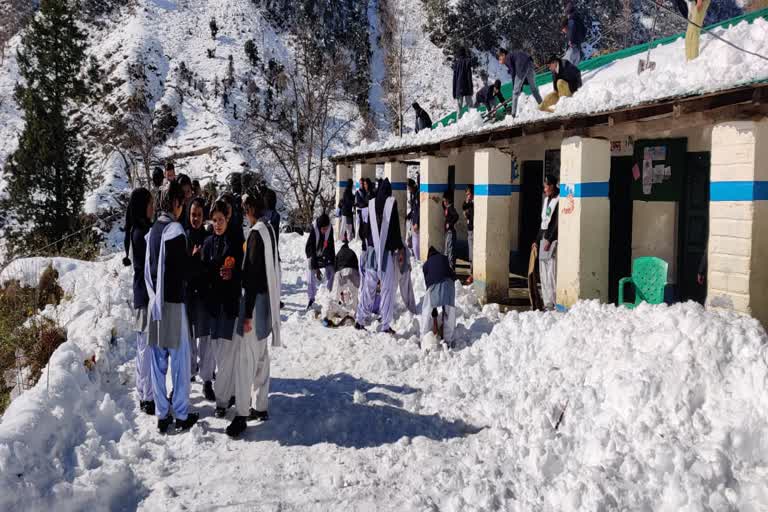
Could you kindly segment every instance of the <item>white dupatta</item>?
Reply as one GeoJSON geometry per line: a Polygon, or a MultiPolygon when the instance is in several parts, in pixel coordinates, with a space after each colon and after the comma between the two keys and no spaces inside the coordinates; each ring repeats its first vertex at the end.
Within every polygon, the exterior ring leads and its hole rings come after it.
{"type": "Polygon", "coordinates": [[[149,313],[149,319],[158,321],[162,320],[162,306],[164,302],[164,280],[165,258],[165,248],[166,242],[178,237],[180,235],[186,236],[182,225],[176,221],[172,221],[164,228],[161,239],[157,268],[157,287],[153,285],[151,276],[150,253],[150,239],[152,231],[150,230],[145,237],[146,245],[146,254],[144,274],[145,283],[149,297],[148,311],[149,313]]]}
{"type": "Polygon", "coordinates": [[[273,238],[270,234],[271,228],[265,224],[262,220],[258,220],[251,230],[256,232],[262,238],[264,249],[264,257],[266,272],[269,298],[272,333],[272,347],[281,347],[280,327],[281,323],[280,312],[280,288],[279,267],[277,259],[277,250],[273,248],[272,242],[273,238]]]}
{"type": "MultiPolygon", "coordinates": [[[[371,219],[371,229],[377,260],[377,270],[383,271],[383,262],[384,248],[381,241],[382,234],[385,238],[387,236],[392,212],[395,201],[393,197],[388,197],[385,202],[381,229],[379,229],[379,222],[375,207],[375,198],[369,202],[369,211],[371,219]]],[[[382,243],[386,244],[386,238],[382,243]]]]}

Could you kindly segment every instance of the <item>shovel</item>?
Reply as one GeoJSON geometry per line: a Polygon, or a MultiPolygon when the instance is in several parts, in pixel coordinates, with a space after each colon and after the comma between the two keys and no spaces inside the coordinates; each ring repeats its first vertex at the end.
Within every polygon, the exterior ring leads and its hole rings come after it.
{"type": "Polygon", "coordinates": [[[656,66],[655,62],[650,60],[651,49],[655,40],[655,29],[659,11],[660,7],[659,0],[656,0],[656,10],[654,16],[653,24],[651,30],[651,40],[648,47],[648,52],[645,60],[639,60],[637,74],[639,75],[646,70],[650,71],[654,70],[656,66]]]}

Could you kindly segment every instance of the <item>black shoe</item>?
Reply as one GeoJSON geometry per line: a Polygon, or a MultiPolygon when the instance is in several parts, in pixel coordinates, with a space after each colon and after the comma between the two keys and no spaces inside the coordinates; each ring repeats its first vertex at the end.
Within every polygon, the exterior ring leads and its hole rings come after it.
{"type": "Polygon", "coordinates": [[[280,303],[280,309],[283,309],[285,306],[285,304],[282,300],[280,303]]]}
{"type": "Polygon", "coordinates": [[[306,309],[308,312],[311,309],[315,301],[314,302],[314,299],[309,301],[307,306],[306,309]]]}
{"type": "Polygon", "coordinates": [[[152,416],[156,415],[155,414],[155,402],[153,401],[146,401],[148,402],[144,402],[144,409],[145,414],[152,416]]]}
{"type": "Polygon", "coordinates": [[[194,375],[192,376],[191,377],[190,382],[193,383],[197,380],[196,379],[194,375]]]}
{"type": "Polygon", "coordinates": [[[364,326],[356,322],[355,323],[354,327],[356,330],[360,330],[364,331],[366,330],[364,326]]]}
{"type": "Polygon", "coordinates": [[[258,411],[252,408],[251,408],[249,412],[248,420],[253,420],[260,421],[264,422],[269,420],[269,416],[268,411],[258,411]]]}
{"type": "Polygon", "coordinates": [[[228,403],[228,408],[234,407],[236,403],[236,400],[234,396],[231,396],[228,403]]]}
{"type": "Polygon", "coordinates": [[[189,413],[187,419],[183,420],[176,420],[176,432],[189,430],[194,424],[196,424],[199,418],[199,414],[195,412],[189,413]]]}
{"type": "Polygon", "coordinates": [[[204,398],[208,401],[215,402],[216,398],[214,390],[211,381],[204,381],[203,392],[204,398]]]}
{"type": "Polygon", "coordinates": [[[146,401],[140,401],[140,411],[145,412],[146,412],[146,401]]]}
{"type": "Polygon", "coordinates": [[[170,426],[173,422],[173,417],[169,414],[166,418],[158,420],[158,428],[159,432],[163,434],[167,433],[168,430],[170,426]]]}
{"type": "Polygon", "coordinates": [[[239,437],[241,433],[247,429],[246,417],[242,416],[235,416],[233,420],[230,425],[226,427],[225,431],[228,436],[235,438],[239,437]]]}
{"type": "Polygon", "coordinates": [[[383,331],[380,332],[384,333],[389,334],[393,336],[396,336],[396,333],[391,327],[383,331]]]}
{"type": "Polygon", "coordinates": [[[169,395],[168,400],[169,404],[172,404],[173,400],[173,395],[174,391],[172,390],[169,395]]]}
{"type": "Polygon", "coordinates": [[[227,412],[227,408],[221,407],[216,407],[214,412],[214,416],[217,418],[221,418],[225,417],[227,412]]]}

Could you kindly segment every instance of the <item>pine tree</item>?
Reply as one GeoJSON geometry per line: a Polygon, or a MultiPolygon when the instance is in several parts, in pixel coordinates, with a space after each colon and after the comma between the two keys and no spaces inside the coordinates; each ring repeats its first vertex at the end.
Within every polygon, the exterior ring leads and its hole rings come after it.
{"type": "Polygon", "coordinates": [[[246,55],[250,62],[253,67],[257,67],[260,61],[258,49],[253,39],[249,39],[244,46],[244,50],[246,55]]]}
{"type": "MultiPolygon", "coordinates": [[[[66,0],[42,0],[39,13],[31,22],[17,54],[19,72],[23,80],[16,88],[15,99],[24,113],[25,127],[19,138],[18,148],[7,161],[3,171],[7,186],[7,197],[0,205],[16,223],[8,232],[11,251],[17,252],[38,243],[48,244],[59,239],[76,228],[88,179],[84,156],[78,149],[75,131],[67,115],[73,101],[84,100],[88,91],[85,83],[79,76],[85,62],[86,35],[76,24],[74,7],[66,0]]],[[[56,248],[61,249],[61,241],[56,248]]]]}

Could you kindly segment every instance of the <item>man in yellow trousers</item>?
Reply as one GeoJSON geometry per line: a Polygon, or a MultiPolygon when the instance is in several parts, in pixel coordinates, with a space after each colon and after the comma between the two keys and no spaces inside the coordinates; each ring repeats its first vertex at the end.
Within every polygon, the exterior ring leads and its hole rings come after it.
{"type": "Polygon", "coordinates": [[[571,97],[582,85],[582,79],[580,70],[568,61],[553,55],[548,60],[548,66],[553,78],[553,92],[548,94],[543,100],[539,107],[544,112],[554,113],[554,105],[557,104],[561,97],[571,97]]]}
{"type": "Polygon", "coordinates": [[[712,0],[688,0],[688,18],[689,22],[687,28],[685,43],[686,57],[688,61],[696,59],[699,55],[699,44],[701,28],[704,24],[707,10],[712,0]]]}

